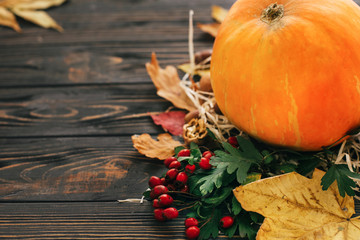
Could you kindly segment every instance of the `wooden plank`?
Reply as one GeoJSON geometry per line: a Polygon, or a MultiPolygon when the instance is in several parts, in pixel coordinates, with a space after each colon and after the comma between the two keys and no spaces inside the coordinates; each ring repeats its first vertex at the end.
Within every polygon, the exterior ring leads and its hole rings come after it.
{"type": "MultiPolygon", "coordinates": [[[[9,239],[29,238],[38,239],[91,239],[95,238],[110,239],[185,239],[184,214],[180,214],[179,218],[166,222],[157,222],[152,215],[152,208],[150,203],[139,204],[135,203],[126,203],[118,204],[114,202],[75,202],[72,203],[0,203],[0,238],[9,239]]],[[[220,236],[219,240],[226,237],[220,236]]]]}
{"type": "Polygon", "coordinates": [[[129,198],[139,198],[148,187],[147,183],[150,176],[154,175],[161,176],[166,170],[161,161],[144,157],[133,148],[130,136],[123,137],[64,138],[44,138],[0,139],[1,150],[0,155],[0,200],[5,201],[76,201],[113,200],[129,198]]]}
{"type": "MultiPolygon", "coordinates": [[[[65,30],[63,34],[53,31],[43,29],[27,22],[21,21],[25,33],[19,34],[9,29],[1,29],[0,34],[0,86],[23,86],[69,84],[84,84],[120,82],[140,82],[149,81],[143,65],[149,60],[151,51],[159,52],[159,57],[168,64],[178,64],[188,60],[188,11],[193,8],[196,12],[195,22],[212,22],[210,13],[212,4],[219,4],[228,8],[234,1],[198,0],[195,5],[192,1],[180,1],[176,3],[168,0],[152,1],[103,1],[91,1],[80,0],[69,2],[61,7],[50,9],[49,14],[61,24],[65,30]]],[[[196,50],[211,48],[213,39],[196,28],[194,41],[196,46],[196,50]]]]}
{"type": "Polygon", "coordinates": [[[156,90],[152,83],[147,84],[142,84],[104,85],[94,86],[25,88],[14,88],[0,89],[0,137],[7,137],[44,136],[71,136],[80,135],[84,136],[105,135],[116,135],[146,133],[157,133],[163,131],[160,127],[153,124],[151,119],[148,115],[149,112],[162,112],[169,108],[171,104],[165,100],[156,95],[156,90]]]}

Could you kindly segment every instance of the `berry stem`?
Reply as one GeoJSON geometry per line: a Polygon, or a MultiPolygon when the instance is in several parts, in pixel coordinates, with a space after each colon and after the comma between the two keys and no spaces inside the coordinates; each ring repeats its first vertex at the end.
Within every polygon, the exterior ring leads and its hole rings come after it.
{"type": "Polygon", "coordinates": [[[189,206],[183,208],[177,211],[180,212],[184,210],[189,209],[195,206],[200,202],[196,201],[195,200],[194,204],[192,204],[189,206]]]}

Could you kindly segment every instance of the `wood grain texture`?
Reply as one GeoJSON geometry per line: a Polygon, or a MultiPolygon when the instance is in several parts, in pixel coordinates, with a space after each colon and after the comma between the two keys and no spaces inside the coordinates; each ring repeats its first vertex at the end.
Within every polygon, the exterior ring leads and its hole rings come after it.
{"type": "MultiPolygon", "coordinates": [[[[98,202],[77,202],[74,203],[0,203],[0,238],[9,239],[31,238],[34,239],[133,239],[186,239],[184,232],[185,231],[184,224],[185,216],[181,213],[179,218],[166,222],[158,222],[153,219],[151,203],[145,202],[144,204],[132,203],[98,202]]],[[[228,239],[221,235],[218,239],[228,239]]],[[[236,236],[231,239],[240,239],[236,236]]]]}
{"type": "Polygon", "coordinates": [[[133,148],[130,137],[100,137],[48,138],[0,139],[0,145],[2,149],[0,153],[0,201],[67,201],[114,200],[128,198],[140,198],[143,192],[147,189],[149,177],[153,175],[159,176],[167,170],[160,160],[146,158],[141,155],[133,148]]]}
{"type": "Polygon", "coordinates": [[[144,133],[152,134],[162,132],[161,128],[153,124],[149,113],[165,112],[171,105],[170,103],[156,95],[156,90],[152,83],[146,84],[133,84],[111,85],[55,87],[29,88],[14,88],[0,89],[0,137],[53,136],[79,136],[139,134],[144,133]]]}
{"type": "MultiPolygon", "coordinates": [[[[211,5],[216,4],[229,8],[234,0],[222,1],[218,0],[174,1],[165,0],[151,1],[135,1],[127,0],[115,1],[111,0],[99,1],[77,0],[69,1],[61,7],[51,9],[47,11],[65,30],[62,34],[57,32],[40,28],[32,24],[22,21],[23,34],[19,34],[9,29],[0,28],[1,39],[6,41],[0,41],[0,86],[23,86],[46,85],[135,82],[149,82],[144,66],[149,59],[152,51],[158,52],[160,63],[173,64],[178,64],[188,60],[188,11],[192,8],[195,12],[195,22],[212,22],[211,15],[211,5]]],[[[212,47],[213,38],[195,28],[194,42],[197,51],[212,47]]]]}
{"type": "MultiPolygon", "coordinates": [[[[125,203],[119,204],[115,202],[79,202],[75,203],[0,203],[0,239],[18,239],[22,238],[43,239],[174,239],[178,240],[186,239],[184,232],[184,223],[185,218],[183,214],[178,218],[168,222],[157,222],[153,217],[152,212],[152,208],[150,203],[139,204],[135,203],[125,203]]],[[[219,239],[224,239],[224,236],[220,236],[219,239]]]]}

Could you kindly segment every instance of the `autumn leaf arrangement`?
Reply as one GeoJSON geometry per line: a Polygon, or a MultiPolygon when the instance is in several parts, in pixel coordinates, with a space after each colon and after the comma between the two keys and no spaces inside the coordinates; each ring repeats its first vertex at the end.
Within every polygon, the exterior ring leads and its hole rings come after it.
{"type": "MultiPolygon", "coordinates": [[[[192,37],[192,12],[190,12],[189,50],[190,62],[177,67],[184,72],[183,79],[179,78],[176,67],[172,66],[161,68],[154,53],[146,68],[157,90],[157,94],[169,101],[177,108],[187,111],[169,111],[151,116],[155,124],[160,125],[169,133],[160,134],[156,141],[149,134],[136,135],[132,137],[135,149],[148,157],[163,160],[166,170],[162,176],[152,176],[149,180],[149,189],[144,192],[144,198],[153,202],[155,220],[164,221],[176,218],[182,210],[186,216],[185,225],[185,234],[188,239],[204,239],[215,238],[221,233],[229,237],[238,236],[249,239],[360,239],[360,217],[354,217],[354,198],[359,189],[360,176],[359,172],[360,162],[359,157],[360,147],[357,132],[350,133],[342,144],[325,148],[318,152],[302,152],[270,146],[251,138],[230,123],[217,107],[211,87],[209,70],[212,51],[204,51],[193,54],[192,37]],[[175,140],[178,135],[182,142],[175,140]]],[[[212,13],[216,23],[197,25],[204,31],[216,36],[217,30],[226,13],[225,9],[215,6],[212,13]]]]}

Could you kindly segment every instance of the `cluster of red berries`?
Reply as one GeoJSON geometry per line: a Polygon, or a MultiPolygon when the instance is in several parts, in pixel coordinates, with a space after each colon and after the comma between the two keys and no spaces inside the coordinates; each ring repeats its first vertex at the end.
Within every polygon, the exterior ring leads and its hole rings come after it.
{"type": "MultiPolygon", "coordinates": [[[[179,211],[174,207],[172,207],[174,200],[171,193],[189,193],[189,188],[187,184],[189,175],[194,173],[197,167],[203,170],[209,170],[213,167],[210,163],[210,158],[215,154],[210,151],[203,152],[199,161],[195,164],[190,164],[186,161],[179,162],[178,158],[191,156],[191,151],[188,149],[181,149],[176,157],[170,157],[164,160],[164,164],[169,170],[166,172],[165,177],[160,178],[156,176],[152,176],[149,180],[149,187],[151,188],[150,197],[153,200],[154,214],[155,219],[159,221],[164,221],[177,218],[179,214],[179,211]]],[[[187,218],[185,221],[185,225],[186,229],[185,233],[188,239],[196,239],[200,233],[200,229],[198,225],[198,221],[194,218],[187,218]]],[[[220,221],[221,228],[229,228],[234,222],[233,218],[229,216],[225,216],[220,221]]],[[[228,142],[234,146],[237,142],[236,139],[229,139],[228,142]]]]}
{"type": "MultiPolygon", "coordinates": [[[[185,226],[186,228],[185,233],[188,239],[195,239],[199,236],[200,232],[200,228],[198,226],[198,220],[194,218],[187,218],[185,221],[185,226]]],[[[220,226],[225,229],[228,228],[229,228],[233,225],[234,221],[234,218],[230,216],[224,216],[224,217],[220,219],[220,226]]]]}
{"type": "Polygon", "coordinates": [[[198,226],[198,220],[194,218],[187,218],[185,221],[185,226],[186,228],[185,233],[188,239],[195,239],[199,236],[200,232],[200,228],[198,226]]]}

